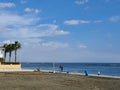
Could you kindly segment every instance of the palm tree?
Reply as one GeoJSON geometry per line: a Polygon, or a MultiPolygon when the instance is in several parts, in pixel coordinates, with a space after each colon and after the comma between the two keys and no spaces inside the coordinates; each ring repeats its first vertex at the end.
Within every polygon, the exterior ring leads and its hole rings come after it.
{"type": "Polygon", "coordinates": [[[21,44],[17,41],[16,40],[14,45],[15,55],[15,63],[17,60],[17,50],[21,48],[21,44]]]}
{"type": "Polygon", "coordinates": [[[16,40],[14,44],[4,44],[3,46],[5,49],[4,58],[4,62],[6,59],[6,55],[8,51],[9,53],[9,62],[11,62],[11,59],[12,51],[15,51],[15,63],[17,60],[17,50],[21,48],[21,44],[17,41],[16,40]]]}
{"type": "Polygon", "coordinates": [[[7,47],[9,54],[9,62],[11,62],[11,58],[12,52],[14,49],[14,44],[9,44],[7,47]]]}
{"type": "Polygon", "coordinates": [[[3,47],[5,48],[4,55],[4,63],[6,60],[6,55],[8,52],[8,44],[4,44],[3,47]]]}

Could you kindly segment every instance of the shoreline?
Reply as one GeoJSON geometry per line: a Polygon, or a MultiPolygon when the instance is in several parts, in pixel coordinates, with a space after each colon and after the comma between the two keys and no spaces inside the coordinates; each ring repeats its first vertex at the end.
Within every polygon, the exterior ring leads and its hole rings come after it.
{"type": "MultiPolygon", "coordinates": [[[[69,72],[62,72],[51,70],[40,70],[41,72],[54,73],[69,74],[74,75],[86,76],[85,75],[84,73],[79,73],[71,72],[67,73],[69,72]]],[[[120,79],[120,76],[116,76],[104,75],[99,75],[99,76],[96,74],[89,74],[88,77],[95,77],[108,78],[113,78],[120,79]]]]}
{"type": "MultiPolygon", "coordinates": [[[[85,74],[84,73],[70,72],[62,72],[51,70],[39,70],[35,69],[37,70],[31,69],[0,69],[0,73],[5,72],[12,72],[10,73],[15,72],[39,72],[50,73],[54,73],[58,74],[56,73],[61,74],[65,74],[76,75],[85,76],[85,74]]],[[[116,76],[104,75],[99,75],[99,76],[96,74],[90,74],[87,76],[85,77],[92,77],[105,78],[109,78],[120,79],[120,76],[116,76]]]]}

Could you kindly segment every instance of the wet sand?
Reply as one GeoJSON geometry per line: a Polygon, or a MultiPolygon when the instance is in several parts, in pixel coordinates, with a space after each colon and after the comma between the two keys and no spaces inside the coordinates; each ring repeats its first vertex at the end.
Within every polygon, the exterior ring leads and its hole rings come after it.
{"type": "Polygon", "coordinates": [[[97,77],[89,77],[77,75],[63,74],[44,73],[45,72],[1,72],[0,75],[0,90],[120,90],[120,79],[109,78],[97,77]]]}

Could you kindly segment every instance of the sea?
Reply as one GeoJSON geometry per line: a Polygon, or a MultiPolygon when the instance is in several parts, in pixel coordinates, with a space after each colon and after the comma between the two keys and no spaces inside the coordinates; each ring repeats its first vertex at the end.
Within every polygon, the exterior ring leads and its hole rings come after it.
{"type": "Polygon", "coordinates": [[[63,70],[64,72],[68,72],[75,73],[73,72],[81,73],[83,74],[86,69],[89,75],[90,74],[95,74],[97,75],[99,71],[101,74],[101,75],[116,76],[120,76],[120,63],[21,63],[22,69],[30,69],[34,70],[38,69],[43,70],[51,70],[60,71],[60,70],[59,66],[61,65],[63,66],[63,70]]]}

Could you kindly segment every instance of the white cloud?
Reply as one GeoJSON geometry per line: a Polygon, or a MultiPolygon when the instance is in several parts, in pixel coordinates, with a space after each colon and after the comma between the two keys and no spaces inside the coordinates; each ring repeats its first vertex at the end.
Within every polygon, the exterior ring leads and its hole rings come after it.
{"type": "Polygon", "coordinates": [[[30,12],[34,10],[30,8],[25,8],[24,12],[25,11],[26,12],[30,12]]]}
{"type": "Polygon", "coordinates": [[[0,12],[1,13],[0,16],[0,23],[1,27],[7,27],[7,28],[11,27],[22,26],[23,27],[25,25],[32,25],[32,24],[37,22],[37,21],[41,19],[36,17],[24,16],[25,15],[21,16],[16,14],[5,12],[0,12]]]}
{"type": "Polygon", "coordinates": [[[40,13],[40,10],[36,9],[33,11],[37,14],[40,13]]]}
{"type": "Polygon", "coordinates": [[[79,24],[86,24],[90,23],[90,21],[84,20],[79,20],[79,24]]]}
{"type": "Polygon", "coordinates": [[[69,25],[76,25],[83,24],[96,23],[102,23],[104,21],[102,20],[95,20],[91,21],[87,20],[66,20],[65,22],[64,20],[64,24],[69,25]]]}
{"type": "Polygon", "coordinates": [[[63,30],[59,30],[58,27],[58,25],[52,24],[39,24],[41,25],[37,26],[37,29],[39,29],[43,32],[39,32],[41,33],[41,36],[49,36],[62,35],[66,35],[70,33],[68,32],[63,30]]]}
{"type": "Polygon", "coordinates": [[[25,38],[19,41],[23,41],[22,42],[24,46],[28,46],[35,47],[33,46],[37,47],[40,45],[38,44],[42,42],[45,41],[39,38],[25,38]]]}
{"type": "Polygon", "coordinates": [[[90,23],[90,21],[84,20],[68,20],[64,21],[64,24],[71,25],[75,25],[82,24],[86,24],[90,23]]]}
{"type": "Polygon", "coordinates": [[[69,32],[61,30],[47,30],[41,34],[45,35],[43,36],[50,36],[61,35],[65,35],[69,34],[69,32]]]}
{"type": "Polygon", "coordinates": [[[48,47],[57,48],[65,48],[69,46],[70,45],[66,43],[54,42],[48,42],[46,43],[41,43],[40,45],[44,47],[48,47]]]}
{"type": "Polygon", "coordinates": [[[80,43],[79,48],[84,48],[84,49],[88,47],[87,45],[81,44],[80,43]]]}
{"type": "Polygon", "coordinates": [[[75,25],[79,24],[79,20],[68,20],[64,22],[64,24],[71,25],[75,25]]]}
{"type": "Polygon", "coordinates": [[[52,24],[48,25],[47,25],[43,27],[42,24],[41,25],[40,24],[38,28],[38,26],[30,27],[28,25],[28,27],[24,25],[23,26],[23,27],[16,28],[18,27],[14,26],[11,26],[14,28],[9,28],[5,27],[1,29],[5,31],[0,31],[1,32],[0,36],[1,34],[1,37],[5,37],[18,38],[32,38],[30,37],[36,38],[53,36],[61,35],[65,35],[69,34],[69,32],[62,30],[57,29],[59,28],[54,28],[59,26],[55,25],[50,25],[52,24]]]}
{"type": "Polygon", "coordinates": [[[23,16],[13,13],[12,14],[7,12],[0,12],[1,13],[0,16],[0,34],[1,38],[3,38],[14,41],[17,40],[18,40],[26,44],[29,43],[35,43],[35,44],[40,42],[42,41],[41,38],[44,37],[56,36],[61,35],[68,35],[69,33],[69,32],[59,29],[59,26],[54,24],[38,24],[38,23],[40,19],[41,18],[35,17],[30,15],[30,17],[27,13],[27,15],[21,15],[23,16]]]}
{"type": "Polygon", "coordinates": [[[40,10],[32,8],[25,8],[24,11],[28,13],[33,13],[37,14],[40,13],[40,10]]]}
{"type": "Polygon", "coordinates": [[[8,44],[15,43],[9,40],[6,40],[1,43],[8,44]]]}
{"type": "Polygon", "coordinates": [[[9,8],[17,6],[13,3],[0,3],[0,8],[9,8]]]}
{"type": "Polygon", "coordinates": [[[108,19],[112,22],[120,22],[120,16],[113,16],[108,19]]]}
{"type": "Polygon", "coordinates": [[[89,2],[87,1],[89,0],[79,0],[75,1],[75,4],[79,5],[83,5],[89,2]]]}

